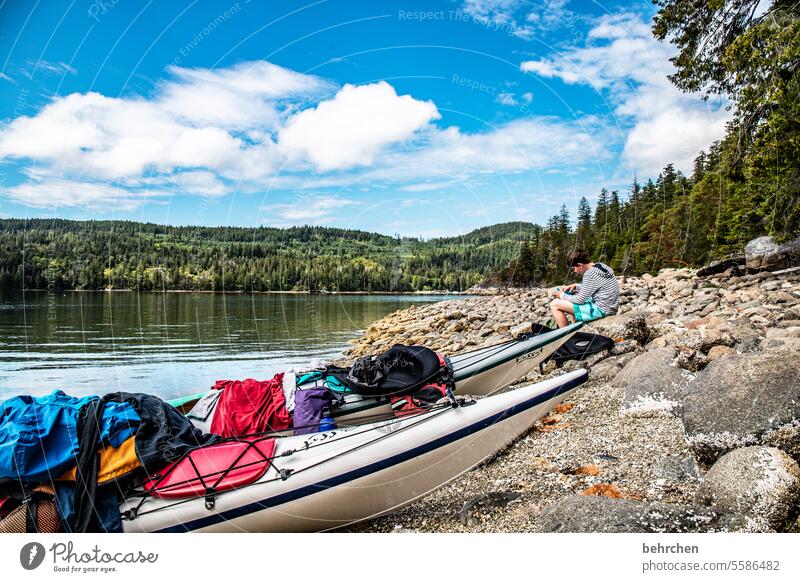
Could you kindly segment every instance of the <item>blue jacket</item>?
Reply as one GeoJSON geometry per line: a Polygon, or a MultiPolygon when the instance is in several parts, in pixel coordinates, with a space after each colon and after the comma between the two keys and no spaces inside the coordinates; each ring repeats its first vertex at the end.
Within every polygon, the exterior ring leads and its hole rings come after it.
{"type": "MultiPolygon", "coordinates": [[[[9,478],[35,482],[46,481],[59,478],[65,471],[75,464],[78,451],[78,419],[81,407],[99,397],[93,396],[77,398],[66,395],[63,391],[58,390],[44,397],[18,396],[0,403],[0,478],[9,478]]],[[[141,419],[130,404],[108,402],[104,410],[101,429],[101,443],[118,447],[128,438],[136,433],[141,419]]]]}

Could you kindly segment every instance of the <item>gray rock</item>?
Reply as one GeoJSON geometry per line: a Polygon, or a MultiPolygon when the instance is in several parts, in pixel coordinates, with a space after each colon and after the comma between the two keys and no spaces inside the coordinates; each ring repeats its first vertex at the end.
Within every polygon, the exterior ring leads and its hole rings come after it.
{"type": "Polygon", "coordinates": [[[668,347],[648,351],[636,357],[617,374],[614,382],[625,387],[626,393],[623,402],[623,409],[657,409],[663,411],[669,411],[680,403],[687,391],[693,376],[688,372],[673,364],[677,353],[675,349],[668,347]]]}
{"type": "Polygon", "coordinates": [[[763,350],[770,350],[791,351],[797,354],[800,349],[800,338],[788,337],[778,337],[780,338],[765,339],[762,343],[763,350]]]}
{"type": "Polygon", "coordinates": [[[745,248],[746,266],[749,271],[760,270],[780,270],[800,265],[800,238],[779,245],[774,242],[773,237],[765,236],[749,241],[745,248]]]}
{"type": "Polygon", "coordinates": [[[624,340],[624,341],[615,343],[611,351],[612,355],[620,355],[629,353],[637,350],[641,347],[636,340],[624,340]]]}
{"type": "Polygon", "coordinates": [[[708,362],[713,361],[727,355],[734,354],[737,352],[732,348],[727,346],[722,345],[718,345],[711,348],[706,356],[708,362]]]}
{"type": "Polygon", "coordinates": [[[665,480],[671,483],[679,483],[691,480],[700,480],[700,471],[695,459],[690,456],[683,457],[673,456],[667,456],[657,459],[653,464],[652,470],[654,477],[665,480]]]}
{"type": "Polygon", "coordinates": [[[777,446],[796,458],[800,458],[800,368],[796,363],[796,351],[774,350],[747,354],[736,354],[715,360],[696,376],[690,393],[684,398],[681,414],[689,442],[697,458],[709,465],[726,452],[744,446],[758,444],[777,446]]]}
{"type": "Polygon", "coordinates": [[[532,323],[529,321],[527,321],[511,328],[510,331],[511,336],[515,339],[522,335],[531,331],[532,327],[532,323]]]}
{"type": "Polygon", "coordinates": [[[646,313],[626,313],[607,317],[592,322],[586,326],[588,331],[614,338],[632,339],[643,345],[647,343],[651,336],[655,335],[650,327],[646,324],[646,313]]]}
{"type": "Polygon", "coordinates": [[[622,368],[633,359],[637,356],[632,352],[607,358],[591,366],[590,379],[596,380],[610,381],[614,379],[622,368]]]}
{"type": "Polygon", "coordinates": [[[623,499],[613,499],[605,497],[573,496],[549,505],[540,517],[539,526],[540,531],[551,533],[667,533],[743,531],[746,527],[746,520],[741,516],[700,506],[680,505],[657,502],[646,502],[623,499]]]}
{"type": "Polygon", "coordinates": [[[800,502],[800,465],[784,452],[776,448],[760,447],[745,447],[730,452],[721,457],[708,471],[698,492],[698,499],[701,503],[712,504],[719,510],[747,514],[752,520],[752,529],[759,531],[784,530],[795,516],[800,502]]]}
{"type": "Polygon", "coordinates": [[[520,497],[521,493],[510,491],[494,491],[473,496],[466,501],[458,512],[458,517],[464,525],[474,524],[481,513],[486,513],[500,508],[504,508],[508,503],[520,497]]]}

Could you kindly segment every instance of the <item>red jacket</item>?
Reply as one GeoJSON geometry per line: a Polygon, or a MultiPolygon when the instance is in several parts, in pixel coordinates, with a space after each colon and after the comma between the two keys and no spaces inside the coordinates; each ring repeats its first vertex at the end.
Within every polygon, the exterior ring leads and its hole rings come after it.
{"type": "Polygon", "coordinates": [[[259,381],[252,379],[240,380],[218,380],[213,388],[224,390],[218,401],[211,425],[211,433],[226,437],[285,429],[291,426],[290,416],[286,408],[282,385],[283,372],[266,381],[259,381]]]}

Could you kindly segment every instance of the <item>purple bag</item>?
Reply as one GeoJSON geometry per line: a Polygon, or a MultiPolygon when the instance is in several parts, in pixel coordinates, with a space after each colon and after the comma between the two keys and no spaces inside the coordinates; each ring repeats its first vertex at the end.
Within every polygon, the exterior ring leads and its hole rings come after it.
{"type": "Polygon", "coordinates": [[[294,435],[301,435],[319,432],[319,426],[322,419],[324,409],[329,407],[331,402],[332,398],[328,390],[323,388],[313,388],[304,390],[297,390],[295,394],[295,405],[293,416],[294,435]]]}

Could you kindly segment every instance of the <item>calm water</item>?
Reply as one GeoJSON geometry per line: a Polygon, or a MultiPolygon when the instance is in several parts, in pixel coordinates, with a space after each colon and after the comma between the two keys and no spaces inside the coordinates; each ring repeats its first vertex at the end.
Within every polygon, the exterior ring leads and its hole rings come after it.
{"type": "Polygon", "coordinates": [[[416,304],[453,298],[446,296],[376,296],[224,295],[178,293],[27,292],[0,294],[0,399],[23,393],[42,395],[59,388],[72,395],[100,394],[117,390],[149,392],[168,399],[207,389],[218,379],[267,378],[289,367],[299,368],[340,354],[357,332],[388,313],[416,304]]]}

